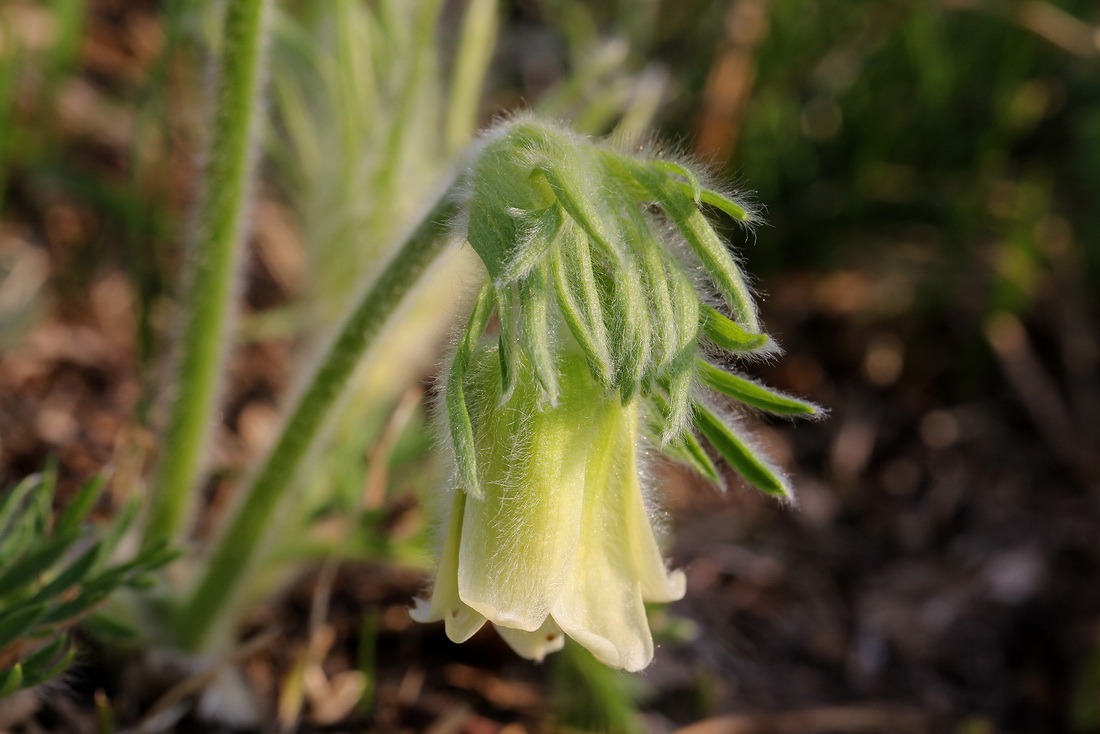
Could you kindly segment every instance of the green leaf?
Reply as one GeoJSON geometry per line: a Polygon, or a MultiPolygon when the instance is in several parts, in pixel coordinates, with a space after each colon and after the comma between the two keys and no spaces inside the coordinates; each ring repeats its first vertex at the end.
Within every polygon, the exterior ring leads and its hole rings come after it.
{"type": "Polygon", "coordinates": [[[127,580],[125,584],[129,588],[137,590],[146,590],[154,588],[159,582],[156,576],[149,574],[140,574],[132,577],[127,580]]]}
{"type": "Polygon", "coordinates": [[[0,650],[20,637],[29,636],[33,627],[45,613],[47,605],[41,604],[34,605],[24,604],[13,609],[0,613],[0,650]]]}
{"type": "Polygon", "coordinates": [[[102,563],[108,560],[117,548],[123,537],[134,521],[140,509],[142,500],[140,496],[135,495],[125,502],[111,521],[109,526],[103,535],[100,545],[100,553],[99,562],[102,563]]]}
{"type": "Polygon", "coordinates": [[[53,539],[12,566],[7,571],[0,575],[0,597],[33,582],[62,556],[76,540],[79,535],[78,531],[71,531],[53,539]]]}
{"type": "Polygon", "coordinates": [[[134,573],[142,573],[154,570],[163,566],[179,557],[180,553],[178,549],[171,547],[168,541],[163,539],[142,550],[138,556],[125,563],[113,567],[101,573],[95,580],[97,582],[105,578],[113,578],[121,580],[134,573]]]}
{"type": "Polygon", "coordinates": [[[701,359],[696,361],[699,377],[709,387],[723,394],[760,409],[774,414],[791,416],[800,415],[818,415],[821,411],[816,405],[781,393],[748,379],[724,371],[701,359]]]}
{"type": "Polygon", "coordinates": [[[81,621],[80,627],[97,640],[109,644],[121,643],[137,639],[140,635],[139,629],[122,620],[101,612],[94,612],[81,621]]]}
{"type": "Polygon", "coordinates": [[[99,554],[99,543],[95,543],[52,580],[31,597],[30,603],[45,602],[61,594],[74,585],[80,582],[87,576],[94,566],[99,554]]]}
{"type": "Polygon", "coordinates": [[[707,440],[715,449],[745,480],[758,489],[768,494],[786,499],[792,496],[789,485],[778,471],[739,435],[703,404],[696,402],[694,406],[695,425],[707,440]]]}
{"type": "Polygon", "coordinates": [[[67,637],[60,637],[55,642],[30,656],[24,661],[24,687],[34,686],[56,677],[71,665],[76,653],[76,647],[70,644],[67,637]],[[69,648],[58,658],[58,653],[67,646],[69,648]]]}
{"type": "Polygon", "coordinates": [[[26,496],[37,489],[41,483],[42,479],[41,475],[36,474],[27,477],[12,489],[0,496],[0,538],[8,537],[8,527],[15,522],[16,517],[24,510],[23,501],[26,496]]]}
{"type": "Polygon", "coordinates": [[[17,663],[5,671],[0,671],[0,699],[1,699],[19,690],[23,687],[23,669],[21,664],[17,663]]]}
{"type": "Polygon", "coordinates": [[[765,350],[771,343],[767,334],[760,334],[749,332],[740,325],[729,319],[712,307],[704,306],[702,310],[703,321],[702,326],[704,335],[720,347],[729,351],[740,352],[748,352],[765,350]]]}
{"type": "Polygon", "coordinates": [[[89,480],[61,512],[54,526],[54,533],[60,535],[79,527],[94,506],[101,495],[105,484],[105,478],[101,475],[89,480]]]}
{"type": "Polygon", "coordinates": [[[61,635],[26,657],[23,661],[24,673],[27,678],[33,677],[37,672],[55,662],[62,653],[68,646],[68,641],[65,635],[61,635]]]}
{"type": "Polygon", "coordinates": [[[43,617],[39,620],[41,624],[57,624],[74,620],[92,607],[105,599],[118,587],[117,583],[92,582],[84,586],[77,597],[69,601],[52,606],[43,617]]]}
{"type": "Polygon", "coordinates": [[[26,508],[26,514],[34,529],[34,536],[39,537],[47,536],[53,514],[53,500],[56,494],[57,462],[56,456],[51,456],[47,461],[46,465],[41,475],[41,481],[29,498],[26,508]]]}
{"type": "MultiPolygon", "coordinates": [[[[31,511],[29,501],[25,511],[16,515],[0,545],[0,557],[4,558],[9,565],[15,563],[18,559],[40,547],[48,536],[42,531],[35,512],[31,511]]],[[[4,568],[0,567],[0,573],[4,568]]]]}
{"type": "Polygon", "coordinates": [[[167,541],[161,541],[150,546],[143,551],[140,556],[133,560],[128,565],[148,571],[156,570],[172,562],[182,555],[182,550],[173,546],[167,541]]]}

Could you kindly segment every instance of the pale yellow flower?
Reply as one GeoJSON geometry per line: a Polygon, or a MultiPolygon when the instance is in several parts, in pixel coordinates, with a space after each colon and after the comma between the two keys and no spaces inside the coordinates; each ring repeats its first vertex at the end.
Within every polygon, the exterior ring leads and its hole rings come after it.
{"type": "Polygon", "coordinates": [[[500,380],[496,350],[483,349],[471,369],[469,398],[483,480],[481,497],[454,490],[436,582],[430,601],[420,600],[411,614],[420,622],[444,620],[449,638],[464,642],[488,620],[520,655],[537,660],[562,647],[565,633],[610,666],[636,672],[651,663],[654,649],[643,602],[666,602],[682,598],[686,586],[682,572],[666,570],[644,497],[638,469],[639,414],[637,401],[625,404],[594,381],[582,356],[570,355],[559,361],[560,398],[556,406],[540,408],[534,380],[521,380],[509,402],[499,406],[500,380]]]}
{"type": "Polygon", "coordinates": [[[463,642],[490,620],[518,653],[536,660],[561,647],[568,634],[608,665],[636,672],[650,663],[654,651],[643,602],[678,600],[684,593],[684,575],[666,570],[638,476],[642,420],[657,452],[686,464],[717,485],[724,480],[699,436],[750,483],[775,497],[790,499],[790,484],[729,415],[698,388],[704,386],[753,408],[783,415],[820,415],[819,408],[714,365],[714,346],[732,354],[767,354],[776,348],[761,327],[747,279],[704,211],[713,207],[745,225],[757,219],[744,202],[707,187],[698,174],[677,162],[620,152],[551,123],[520,116],[487,134],[468,170],[465,238],[483,261],[490,280],[481,289],[445,377],[443,411],[454,464],[454,486],[434,594],[412,612],[419,621],[444,620],[450,639],[463,642]],[[725,302],[717,309],[710,304],[716,294],[725,302]]]}

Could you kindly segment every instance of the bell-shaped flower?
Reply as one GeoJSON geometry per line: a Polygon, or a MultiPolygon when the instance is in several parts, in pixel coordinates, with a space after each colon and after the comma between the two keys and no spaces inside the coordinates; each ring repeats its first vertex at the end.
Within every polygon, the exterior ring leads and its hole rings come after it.
{"type": "Polygon", "coordinates": [[[792,496],[786,479],[703,388],[719,393],[748,408],[786,416],[820,415],[817,407],[723,368],[730,354],[745,357],[774,353],[775,346],[761,328],[746,276],[704,211],[715,209],[746,225],[755,218],[744,202],[706,187],[695,172],[677,162],[619,151],[551,123],[520,116],[486,135],[467,170],[462,234],[481,258],[488,274],[444,380],[442,415],[454,461],[454,486],[434,593],[413,612],[418,621],[444,620],[451,640],[464,641],[489,619],[518,653],[536,660],[563,646],[563,634],[573,637],[607,665],[636,671],[649,663],[654,651],[642,602],[677,600],[684,592],[683,575],[665,570],[639,479],[638,453],[643,432],[663,454],[686,464],[717,485],[723,479],[700,437],[752,486],[785,500],[792,496]],[[495,348],[483,346],[496,314],[495,348]]]}
{"type": "Polygon", "coordinates": [[[448,636],[457,643],[466,640],[488,620],[521,656],[538,660],[563,646],[565,633],[609,666],[637,672],[654,658],[644,602],[666,602],[681,598],[685,589],[683,573],[666,570],[640,480],[638,448],[641,430],[638,401],[624,403],[597,382],[581,354],[563,354],[558,364],[559,398],[555,406],[541,405],[538,383],[529,372],[517,375],[512,398],[502,405],[500,364],[496,348],[481,348],[472,356],[465,382],[481,480],[481,494],[453,491],[438,572],[430,601],[419,601],[412,617],[423,622],[444,620],[448,636]]]}

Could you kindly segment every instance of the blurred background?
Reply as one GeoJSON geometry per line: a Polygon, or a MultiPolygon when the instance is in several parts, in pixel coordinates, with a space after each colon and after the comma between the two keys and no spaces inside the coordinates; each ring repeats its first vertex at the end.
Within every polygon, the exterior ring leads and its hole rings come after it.
{"type": "MultiPolygon", "coordinates": [[[[496,41],[486,35],[487,79],[469,114],[481,128],[510,111],[535,107],[593,133],[682,153],[761,203],[768,223],[749,236],[728,228],[763,301],[764,322],[787,354],[745,370],[831,409],[824,423],[756,423],[756,433],[792,475],[800,505],[786,509],[736,483],[723,495],[678,468],[660,466],[672,564],[688,573],[687,598],[653,612],[658,658],[641,676],[612,675],[574,648],[538,667],[516,659],[488,629],[459,648],[437,628],[411,625],[404,609],[425,584],[431,539],[416,496],[438,480],[424,400],[472,267],[458,252],[434,290],[390,335],[391,358],[374,358],[307,484],[302,539],[275,560],[296,572],[291,589],[258,606],[249,629],[278,629],[281,641],[248,658],[243,673],[264,706],[303,731],[530,732],[548,730],[691,732],[1100,732],[1100,7],[1090,0],[501,0],[496,41]]],[[[0,0],[0,477],[5,487],[57,457],[62,493],[108,467],[113,502],[138,492],[153,454],[203,136],[210,48],[217,48],[217,4],[131,0],[0,0]]],[[[448,83],[469,2],[281,2],[271,54],[270,122],[252,216],[253,230],[204,519],[216,519],[247,463],[264,449],[298,367],[394,238],[409,224],[468,136],[448,83]]],[[[165,692],[92,636],[59,695],[15,723],[18,731],[95,731],[96,701],[108,701],[121,728],[165,692]]]]}

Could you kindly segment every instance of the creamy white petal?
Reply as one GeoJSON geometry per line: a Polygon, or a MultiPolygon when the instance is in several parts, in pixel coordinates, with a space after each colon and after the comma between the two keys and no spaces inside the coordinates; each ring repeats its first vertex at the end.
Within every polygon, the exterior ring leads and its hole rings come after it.
{"type": "Polygon", "coordinates": [[[663,562],[656,567],[656,571],[651,575],[643,573],[641,577],[643,599],[648,602],[668,602],[677,601],[683,598],[686,592],[686,577],[683,571],[678,569],[667,571],[663,562]]]}
{"type": "Polygon", "coordinates": [[[583,525],[568,580],[551,612],[554,619],[568,635],[583,645],[598,659],[610,666],[631,671],[641,670],[652,661],[653,645],[642,597],[642,586],[635,574],[638,564],[635,558],[638,528],[623,523],[623,510],[641,499],[634,467],[626,473],[621,472],[624,443],[632,443],[636,434],[637,409],[631,408],[609,411],[600,427],[604,435],[617,437],[614,441],[601,442],[588,461],[587,490],[582,521],[583,525]]]}
{"type": "Polygon", "coordinates": [[[495,625],[495,629],[501,637],[516,653],[525,658],[541,662],[547,654],[561,650],[564,646],[565,636],[560,628],[553,619],[548,617],[544,623],[538,630],[531,632],[495,625]]]}
{"type": "Polygon", "coordinates": [[[483,615],[463,604],[449,612],[444,620],[446,633],[451,642],[461,643],[467,640],[480,630],[487,620],[483,615]]]}
{"type": "Polygon", "coordinates": [[[632,440],[623,440],[613,458],[615,463],[614,471],[620,476],[623,486],[616,502],[621,515],[619,520],[624,534],[624,542],[632,569],[632,576],[639,580],[643,600],[650,602],[670,602],[683,598],[686,590],[686,578],[681,570],[668,571],[664,558],[659,548],[652,524],[643,499],[640,481],[637,474],[636,443],[632,440]]]}
{"type": "Polygon", "coordinates": [[[427,622],[444,621],[446,634],[451,641],[457,643],[465,642],[477,632],[487,622],[485,617],[460,601],[456,604],[440,613],[433,609],[431,603],[425,600],[417,599],[414,607],[410,612],[410,616],[417,622],[427,622]]]}
{"type": "Polygon", "coordinates": [[[415,621],[422,622],[444,621],[447,635],[453,642],[460,643],[466,641],[486,622],[485,617],[462,602],[458,593],[458,582],[459,548],[463,522],[465,495],[456,491],[453,500],[440,563],[430,600],[417,599],[410,615],[415,621]]]}
{"type": "Polygon", "coordinates": [[[592,436],[591,431],[577,429],[601,409],[598,401],[590,401],[591,389],[570,389],[569,382],[592,381],[583,362],[562,371],[562,398],[556,407],[537,412],[537,398],[532,389],[514,394],[508,405],[485,407],[492,415],[482,416],[479,440],[484,499],[467,498],[459,559],[459,595],[464,602],[498,625],[533,633],[543,625],[555,600],[559,596],[577,544],[585,487],[585,467],[592,436]]]}

